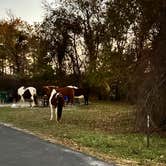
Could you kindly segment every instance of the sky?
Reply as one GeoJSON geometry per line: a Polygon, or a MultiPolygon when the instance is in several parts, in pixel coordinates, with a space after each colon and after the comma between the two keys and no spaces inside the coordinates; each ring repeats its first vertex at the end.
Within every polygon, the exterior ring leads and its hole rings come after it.
{"type": "Polygon", "coordinates": [[[41,22],[43,19],[44,13],[44,9],[42,7],[42,0],[0,0],[0,20],[9,18],[8,17],[7,15],[7,11],[11,10],[11,13],[16,17],[22,18],[21,19],[26,21],[30,24],[33,24],[35,22],[41,22]]]}

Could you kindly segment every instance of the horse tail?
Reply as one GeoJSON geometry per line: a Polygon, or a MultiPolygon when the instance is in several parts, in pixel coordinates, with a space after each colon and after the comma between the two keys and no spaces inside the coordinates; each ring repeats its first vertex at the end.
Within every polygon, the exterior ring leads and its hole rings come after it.
{"type": "Polygon", "coordinates": [[[57,109],[57,121],[60,121],[62,116],[62,109],[63,107],[62,106],[58,104],[57,109]]]}
{"type": "Polygon", "coordinates": [[[63,95],[59,94],[57,104],[57,121],[60,121],[62,116],[62,112],[64,104],[64,100],[63,95]]]}

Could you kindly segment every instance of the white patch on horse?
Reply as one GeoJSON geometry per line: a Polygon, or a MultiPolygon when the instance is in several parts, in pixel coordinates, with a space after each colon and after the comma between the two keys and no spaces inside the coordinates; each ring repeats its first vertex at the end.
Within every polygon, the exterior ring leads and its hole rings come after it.
{"type": "Polygon", "coordinates": [[[83,99],[85,97],[82,95],[78,96],[74,96],[75,99],[83,99]]]}
{"type": "Polygon", "coordinates": [[[54,95],[57,93],[55,89],[53,89],[50,96],[49,101],[50,104],[51,102],[51,101],[54,95]]]}
{"type": "Polygon", "coordinates": [[[58,97],[60,93],[57,93],[56,95],[56,99],[58,97]]]}
{"type": "Polygon", "coordinates": [[[28,87],[24,89],[26,90],[24,91],[29,90],[32,96],[36,95],[37,92],[35,88],[33,87],[28,87]]]}
{"type": "Polygon", "coordinates": [[[69,88],[78,89],[78,87],[74,86],[66,86],[69,88]]]}
{"type": "MultiPolygon", "coordinates": [[[[53,118],[53,106],[51,102],[52,99],[55,94],[57,93],[55,89],[53,89],[50,96],[49,100],[49,104],[51,111],[51,113],[50,120],[54,119],[53,118]]],[[[55,113],[56,117],[57,117],[57,113],[55,108],[55,113]]],[[[57,95],[56,94],[56,96],[57,96],[57,95]]],[[[57,118],[56,118],[56,119],[57,119],[57,118]]]]}

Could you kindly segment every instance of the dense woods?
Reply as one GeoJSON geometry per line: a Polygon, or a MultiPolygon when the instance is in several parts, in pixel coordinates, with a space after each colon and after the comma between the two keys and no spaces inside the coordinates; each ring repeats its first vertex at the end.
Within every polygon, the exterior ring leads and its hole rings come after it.
{"type": "Polygon", "coordinates": [[[95,95],[101,99],[108,99],[112,98],[116,100],[124,99],[138,105],[138,109],[137,122],[142,125],[146,120],[147,113],[151,115],[151,120],[154,127],[159,127],[163,129],[166,124],[166,106],[165,102],[166,89],[165,85],[166,81],[166,9],[166,4],[165,0],[131,0],[133,1],[125,0],[121,1],[115,0],[60,0],[62,1],[52,3],[44,2],[43,6],[45,10],[45,17],[41,23],[37,23],[33,25],[28,25],[25,21],[18,18],[10,17],[6,20],[0,20],[0,69],[1,89],[7,89],[18,84],[31,82],[37,85],[51,84],[63,86],[67,85],[84,86],[90,87],[95,95]],[[4,83],[7,79],[8,84],[4,83]]]}

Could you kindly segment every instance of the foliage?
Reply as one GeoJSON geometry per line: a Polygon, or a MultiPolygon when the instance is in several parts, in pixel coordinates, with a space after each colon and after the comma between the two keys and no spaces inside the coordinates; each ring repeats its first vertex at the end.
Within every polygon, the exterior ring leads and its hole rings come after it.
{"type": "Polygon", "coordinates": [[[2,73],[6,73],[3,70],[4,70],[7,65],[11,73],[17,77],[20,78],[27,74],[29,67],[29,54],[28,56],[29,50],[28,44],[29,40],[29,27],[26,23],[19,19],[15,18],[8,21],[1,21],[0,26],[0,39],[1,47],[0,51],[2,64],[1,68],[2,68],[2,73]]]}

